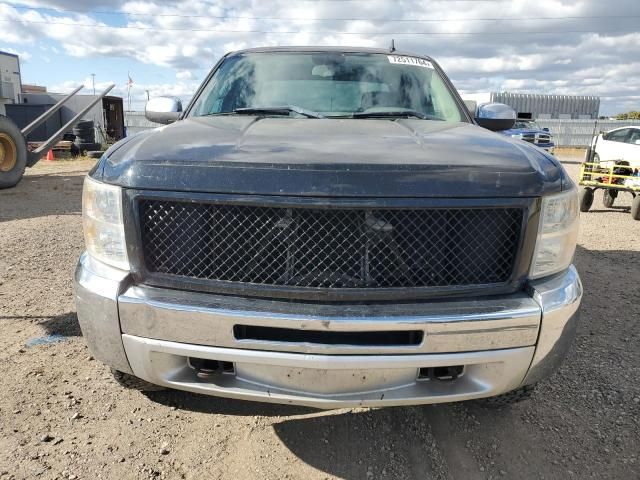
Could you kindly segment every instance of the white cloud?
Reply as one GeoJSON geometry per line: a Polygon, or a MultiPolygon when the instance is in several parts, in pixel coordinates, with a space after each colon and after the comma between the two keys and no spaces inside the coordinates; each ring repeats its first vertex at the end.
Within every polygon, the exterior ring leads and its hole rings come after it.
{"type": "Polygon", "coordinates": [[[0,51],[1,51],[15,55],[19,56],[21,61],[29,62],[32,57],[31,54],[25,51],[19,51],[13,48],[0,45],[0,51]]]}
{"type": "Polygon", "coordinates": [[[187,70],[181,70],[177,72],[176,73],[176,79],[179,80],[188,80],[192,79],[194,75],[191,71],[187,70]]]}
{"type": "MultiPolygon", "coordinates": [[[[191,80],[179,80],[174,83],[162,83],[152,84],[138,83],[134,81],[130,91],[132,109],[139,110],[143,109],[147,99],[147,90],[150,97],[165,96],[179,97],[185,104],[189,102],[198,85],[199,82],[191,80]]],[[[129,92],[126,84],[115,80],[108,81],[99,81],[95,83],[95,89],[98,94],[112,84],[116,86],[111,90],[110,95],[122,97],[127,103],[129,92]]],[[[66,81],[59,84],[50,86],[48,90],[54,93],[68,93],[78,86],[78,82],[74,81],[66,81]]],[[[84,94],[91,94],[93,88],[92,79],[89,75],[83,82],[84,89],[79,93],[84,94]]]]}
{"type": "Polygon", "coordinates": [[[17,8],[9,4],[0,4],[0,19],[13,20],[12,28],[3,28],[3,42],[22,45],[40,41],[55,42],[50,51],[58,47],[68,55],[85,58],[117,57],[173,69],[178,83],[173,90],[165,84],[148,85],[150,90],[183,92],[194,86],[194,78],[210,68],[224,52],[252,46],[299,44],[373,46],[386,47],[394,37],[398,48],[432,55],[441,63],[459,88],[469,92],[508,88],[514,91],[593,94],[607,97],[611,110],[623,105],[621,97],[639,90],[633,61],[640,58],[640,34],[637,27],[640,5],[636,0],[566,2],[558,0],[538,0],[534,5],[524,1],[450,2],[443,0],[410,0],[394,1],[376,0],[339,2],[272,0],[267,2],[255,0],[175,0],[156,2],[149,0],[20,0],[19,5],[55,7],[85,12],[95,9],[128,12],[128,17],[17,8]],[[130,28],[107,28],[106,19],[130,28]],[[433,32],[447,35],[405,35],[409,32],[433,32]],[[471,20],[470,19],[518,18],[522,20],[471,20]],[[554,20],[543,17],[575,17],[554,20]],[[543,35],[526,32],[558,32],[543,35]],[[425,22],[395,20],[437,20],[425,22]]]}

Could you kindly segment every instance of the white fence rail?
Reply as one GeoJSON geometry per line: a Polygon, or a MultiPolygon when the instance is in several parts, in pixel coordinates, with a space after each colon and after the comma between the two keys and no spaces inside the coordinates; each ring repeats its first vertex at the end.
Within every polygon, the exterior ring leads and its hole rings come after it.
{"type": "MultiPolygon", "coordinates": [[[[594,132],[607,131],[619,127],[630,125],[640,125],[640,120],[585,120],[563,119],[539,119],[538,124],[542,127],[547,127],[553,135],[556,146],[561,147],[585,147],[589,145],[594,132]]],[[[140,131],[160,126],[160,125],[149,121],[144,117],[144,112],[125,112],[125,125],[127,130],[127,134],[131,135],[140,131]]]]}

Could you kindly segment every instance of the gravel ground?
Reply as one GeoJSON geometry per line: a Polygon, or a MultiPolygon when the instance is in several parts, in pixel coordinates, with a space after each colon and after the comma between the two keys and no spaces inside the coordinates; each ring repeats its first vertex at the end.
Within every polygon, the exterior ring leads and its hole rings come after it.
{"type": "MultiPolygon", "coordinates": [[[[71,279],[75,263],[83,247],[80,212],[81,181],[92,164],[86,161],[39,163],[16,189],[0,191],[0,420],[0,479],[82,479],[173,478],[294,479],[471,479],[640,478],[640,367],[638,285],[640,278],[640,222],[634,222],[629,215],[630,196],[618,199],[615,209],[602,209],[599,193],[593,211],[583,216],[576,262],[585,284],[583,316],[573,348],[560,372],[539,386],[534,399],[497,412],[472,403],[422,407],[323,411],[212,398],[178,392],[164,392],[146,396],[119,388],[111,379],[108,369],[92,359],[82,339],[75,314],[71,279]]],[[[568,171],[577,176],[579,157],[563,157],[568,171]]]]}

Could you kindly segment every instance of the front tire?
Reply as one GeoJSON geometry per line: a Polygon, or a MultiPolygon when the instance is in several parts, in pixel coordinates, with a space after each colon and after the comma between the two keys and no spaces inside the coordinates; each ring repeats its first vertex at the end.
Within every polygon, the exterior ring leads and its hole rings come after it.
{"type": "Polygon", "coordinates": [[[128,389],[144,392],[153,392],[166,390],[166,388],[158,385],[153,384],[132,375],[117,370],[111,369],[111,372],[115,380],[119,385],[128,389]]]}
{"type": "Polygon", "coordinates": [[[15,186],[22,178],[26,167],[27,159],[27,154],[26,143],[22,134],[18,128],[11,120],[4,116],[0,116],[0,189],[9,188],[15,186]]]}
{"type": "Polygon", "coordinates": [[[588,212],[593,204],[594,194],[593,189],[589,188],[584,188],[579,191],[579,196],[580,212],[588,212]]]}

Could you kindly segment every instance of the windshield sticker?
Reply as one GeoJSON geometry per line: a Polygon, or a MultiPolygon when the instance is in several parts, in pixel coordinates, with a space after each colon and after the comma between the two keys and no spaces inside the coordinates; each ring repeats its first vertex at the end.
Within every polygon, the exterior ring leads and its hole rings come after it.
{"type": "Polygon", "coordinates": [[[433,69],[432,63],[427,60],[421,58],[405,56],[393,55],[387,55],[388,59],[391,64],[410,65],[426,68],[433,69]]]}

